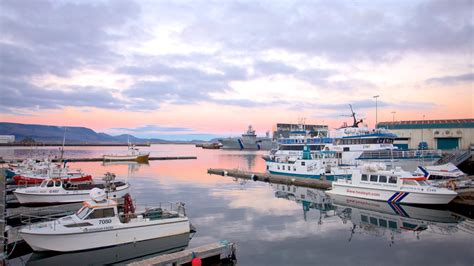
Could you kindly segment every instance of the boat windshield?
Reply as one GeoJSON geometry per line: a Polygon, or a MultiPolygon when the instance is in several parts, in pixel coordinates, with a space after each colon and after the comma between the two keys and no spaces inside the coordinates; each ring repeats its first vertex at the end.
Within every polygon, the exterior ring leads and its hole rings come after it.
{"type": "Polygon", "coordinates": [[[94,209],[90,208],[86,207],[88,206],[84,206],[76,212],[77,217],[82,220],[85,217],[94,209]]]}

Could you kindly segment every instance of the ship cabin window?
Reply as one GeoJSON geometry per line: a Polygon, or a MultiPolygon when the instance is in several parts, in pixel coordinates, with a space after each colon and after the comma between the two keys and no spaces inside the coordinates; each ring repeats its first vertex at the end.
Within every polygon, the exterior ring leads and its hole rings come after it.
{"type": "Polygon", "coordinates": [[[113,217],[115,216],[113,208],[106,208],[102,209],[96,209],[85,219],[93,219],[108,218],[113,217]]]}
{"type": "Polygon", "coordinates": [[[388,182],[392,184],[396,184],[397,182],[397,177],[395,176],[390,176],[388,182]]]}
{"type": "Polygon", "coordinates": [[[57,180],[54,182],[54,186],[56,187],[60,187],[61,185],[61,181],[57,180]]]}
{"type": "Polygon", "coordinates": [[[348,147],[344,147],[343,150],[344,152],[349,151],[350,151],[350,148],[348,147]]]}
{"type": "Polygon", "coordinates": [[[267,164],[266,169],[269,170],[269,166],[267,164]]]}
{"type": "Polygon", "coordinates": [[[50,182],[49,180],[46,186],[49,187],[53,187],[54,185],[54,181],[50,180],[50,182]]]}
{"type": "Polygon", "coordinates": [[[436,180],[449,179],[449,177],[442,176],[438,175],[430,175],[429,178],[431,180],[436,180]]]}
{"type": "Polygon", "coordinates": [[[390,221],[388,222],[389,228],[393,229],[397,229],[397,223],[394,221],[390,221]]]}
{"type": "Polygon", "coordinates": [[[429,186],[428,182],[421,180],[416,182],[418,183],[418,184],[422,186],[429,186]]]}
{"type": "Polygon", "coordinates": [[[283,164],[282,169],[283,170],[285,170],[285,166],[283,164]]]}
{"type": "Polygon", "coordinates": [[[378,225],[377,218],[372,217],[368,218],[370,219],[370,224],[377,225],[378,225]]]}
{"type": "Polygon", "coordinates": [[[370,177],[370,181],[373,182],[377,182],[377,175],[371,175],[370,177]]]}
{"type": "Polygon", "coordinates": [[[363,181],[367,181],[368,179],[367,175],[366,174],[362,174],[361,179],[363,181]]]}
{"type": "Polygon", "coordinates": [[[94,209],[90,208],[89,208],[85,206],[84,206],[76,212],[77,217],[82,220],[85,217],[94,209]]]}
{"type": "Polygon", "coordinates": [[[367,224],[368,220],[368,217],[365,215],[361,215],[361,220],[362,222],[366,222],[367,224]]]}
{"type": "Polygon", "coordinates": [[[280,166],[278,165],[277,164],[277,169],[280,170],[280,166]]]}
{"type": "Polygon", "coordinates": [[[386,229],[387,225],[387,221],[383,219],[379,219],[379,226],[381,227],[385,227],[386,229]]]}
{"type": "Polygon", "coordinates": [[[412,180],[403,180],[403,185],[417,186],[418,185],[416,181],[412,180]]]}
{"type": "Polygon", "coordinates": [[[301,166],[305,166],[305,162],[301,162],[301,166]]]}
{"type": "Polygon", "coordinates": [[[296,167],[293,167],[293,171],[296,171],[296,167]]]}
{"type": "Polygon", "coordinates": [[[387,176],[379,176],[379,181],[377,182],[386,183],[387,181],[387,176]]]}

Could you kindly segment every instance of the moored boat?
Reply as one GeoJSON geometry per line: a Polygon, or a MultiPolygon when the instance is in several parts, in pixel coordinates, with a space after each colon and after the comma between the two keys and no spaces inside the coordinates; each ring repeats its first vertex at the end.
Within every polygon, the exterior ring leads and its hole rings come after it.
{"type": "Polygon", "coordinates": [[[133,145],[129,145],[127,154],[111,154],[103,155],[103,160],[106,161],[130,161],[143,162],[147,162],[149,158],[150,153],[146,153],[140,152],[138,148],[137,148],[133,145]]]}
{"type": "Polygon", "coordinates": [[[125,196],[125,203],[123,208],[118,208],[117,200],[107,199],[104,191],[98,189],[91,192],[92,200],[85,201],[83,207],[74,214],[52,221],[39,223],[25,226],[19,232],[21,236],[31,247],[35,251],[48,251],[67,252],[85,250],[119,245],[166,237],[190,232],[190,223],[184,212],[184,204],[177,204],[177,210],[166,210],[161,203],[159,208],[147,209],[141,212],[136,212],[131,199],[129,195],[125,196]]]}
{"type": "Polygon", "coordinates": [[[305,146],[302,156],[273,156],[275,157],[264,156],[267,172],[271,174],[308,178],[323,179],[332,181],[341,178],[350,178],[351,172],[351,166],[340,166],[340,154],[333,151],[319,151],[311,152],[309,146],[305,146]]]}
{"type": "Polygon", "coordinates": [[[332,189],[326,192],[330,195],[339,195],[360,198],[398,203],[411,204],[426,204],[430,205],[447,204],[457,196],[457,193],[448,189],[444,188],[435,187],[426,182],[426,177],[418,176],[414,176],[409,172],[403,170],[399,167],[387,171],[384,164],[367,164],[363,166],[352,170],[352,175],[351,180],[347,179],[338,179],[332,183],[332,189]]]}
{"type": "Polygon", "coordinates": [[[17,188],[13,193],[21,204],[50,204],[69,203],[85,201],[89,198],[89,194],[92,189],[97,188],[107,190],[108,197],[113,198],[118,198],[124,196],[129,190],[129,184],[122,182],[94,183],[86,184],[75,184],[67,182],[62,179],[49,179],[44,181],[38,186],[21,188],[17,188]]]}

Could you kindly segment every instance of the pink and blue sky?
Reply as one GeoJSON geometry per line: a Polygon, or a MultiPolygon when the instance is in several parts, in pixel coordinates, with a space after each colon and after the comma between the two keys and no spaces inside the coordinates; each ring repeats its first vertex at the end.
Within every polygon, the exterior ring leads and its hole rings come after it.
{"type": "Polygon", "coordinates": [[[174,139],[207,139],[218,136],[239,135],[251,123],[261,136],[278,122],[297,122],[304,117],[307,123],[327,124],[332,128],[340,126],[347,118],[349,102],[370,127],[375,124],[375,104],[374,95],[378,95],[378,121],[433,119],[473,118],[474,64],[474,2],[470,0],[436,1],[137,1],[1,0],[0,5],[0,121],[10,122],[89,127],[97,131],[113,134],[129,133],[139,137],[174,139]]]}

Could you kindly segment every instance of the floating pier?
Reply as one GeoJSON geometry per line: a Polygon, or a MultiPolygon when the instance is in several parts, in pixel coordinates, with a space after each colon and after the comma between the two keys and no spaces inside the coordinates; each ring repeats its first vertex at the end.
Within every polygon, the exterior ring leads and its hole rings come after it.
{"type": "Polygon", "coordinates": [[[189,249],[174,253],[161,255],[138,261],[126,265],[134,266],[157,265],[180,265],[192,263],[191,262],[193,258],[193,253],[202,260],[202,265],[220,265],[221,260],[233,257],[235,260],[235,243],[231,243],[227,241],[222,241],[214,243],[189,249]]]}
{"type": "Polygon", "coordinates": [[[210,174],[218,175],[227,176],[265,182],[283,184],[301,186],[310,188],[323,189],[327,189],[331,187],[331,182],[326,180],[316,179],[311,178],[291,177],[280,175],[276,175],[265,173],[252,172],[235,169],[212,169],[212,168],[207,171],[210,174]]]}
{"type": "MultiPolygon", "coordinates": [[[[149,157],[148,159],[149,161],[154,160],[186,160],[197,159],[197,157],[195,156],[167,156],[165,157],[149,157]]],[[[65,161],[72,162],[100,162],[104,161],[103,157],[97,157],[93,158],[67,158],[61,160],[65,161]]],[[[5,160],[0,160],[0,163],[8,163],[12,161],[22,161],[26,159],[21,159],[7,160],[3,159],[5,160]]],[[[135,161],[125,160],[114,160],[110,162],[114,162],[120,161],[124,162],[133,162],[135,161]]],[[[54,162],[59,162],[61,159],[57,158],[55,158],[50,161],[54,162]]],[[[106,161],[109,162],[111,161],[106,161]]]]}

